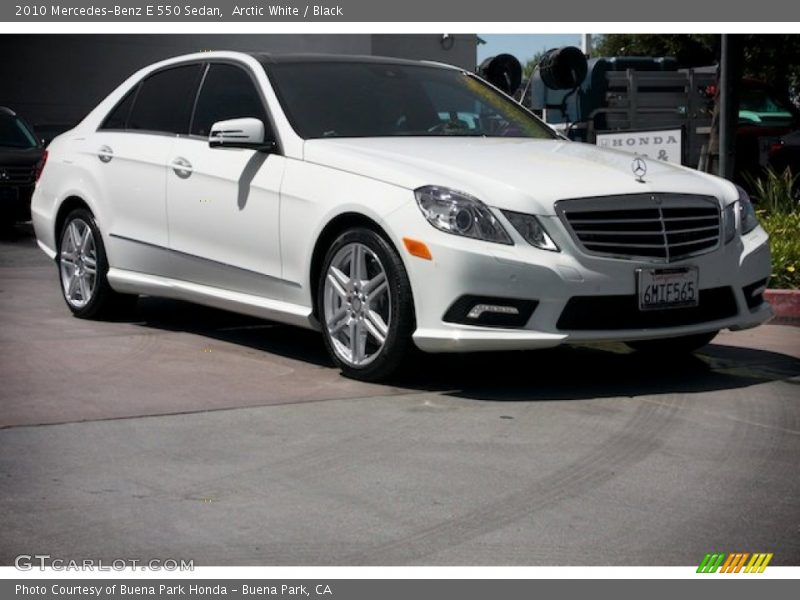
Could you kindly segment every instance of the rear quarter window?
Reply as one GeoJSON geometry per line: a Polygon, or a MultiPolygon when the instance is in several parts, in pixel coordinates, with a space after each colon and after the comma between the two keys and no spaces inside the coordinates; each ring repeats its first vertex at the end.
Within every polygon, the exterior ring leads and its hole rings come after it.
{"type": "Polygon", "coordinates": [[[128,92],[125,96],[115,107],[109,114],[101,125],[100,129],[107,130],[121,130],[127,128],[127,123],[139,85],[135,85],[133,89],[128,92]]]}

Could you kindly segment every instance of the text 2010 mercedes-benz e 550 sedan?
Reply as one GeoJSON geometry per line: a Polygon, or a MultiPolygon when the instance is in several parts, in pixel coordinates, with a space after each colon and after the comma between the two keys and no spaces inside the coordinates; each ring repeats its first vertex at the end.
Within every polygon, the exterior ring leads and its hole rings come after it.
{"type": "Polygon", "coordinates": [[[687,169],[562,139],[528,111],[468,71],[443,65],[367,57],[291,56],[211,52],[169,59],[139,71],[114,91],[75,128],[54,140],[32,201],[33,222],[40,247],[57,262],[66,305],[79,317],[93,318],[142,294],[180,298],[322,331],[333,361],[349,376],[376,380],[394,370],[414,346],[429,352],[542,348],[575,341],[619,340],[639,349],[690,351],[708,342],[720,330],[753,327],[772,316],[762,294],[770,271],[768,242],[746,193],[729,182],[687,169]]]}

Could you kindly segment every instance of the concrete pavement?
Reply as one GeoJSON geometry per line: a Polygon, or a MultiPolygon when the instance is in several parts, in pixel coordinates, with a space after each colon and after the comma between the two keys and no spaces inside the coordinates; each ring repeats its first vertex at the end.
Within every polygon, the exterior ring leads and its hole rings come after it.
{"type": "Polygon", "coordinates": [[[773,564],[800,564],[800,328],[770,325],[746,332],[723,334],[697,357],[656,365],[617,346],[564,348],[545,352],[431,357],[422,371],[381,386],[345,380],[330,366],[319,338],[312,333],[171,301],[145,299],[128,322],[98,323],[72,319],[58,293],[55,269],[22,230],[0,245],[0,564],[10,564],[17,554],[46,553],[58,558],[185,558],[200,564],[576,564],[691,565],[710,551],[775,552],[773,564]]]}

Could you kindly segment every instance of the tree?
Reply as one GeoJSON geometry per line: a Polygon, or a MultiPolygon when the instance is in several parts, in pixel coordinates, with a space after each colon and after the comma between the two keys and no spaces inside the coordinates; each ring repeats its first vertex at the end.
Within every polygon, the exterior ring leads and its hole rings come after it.
{"type": "Polygon", "coordinates": [[[694,67],[714,64],[719,53],[720,37],[716,35],[674,34],[612,34],[602,36],[592,52],[593,56],[671,56],[677,59],[681,67],[694,67]]]}
{"type": "Polygon", "coordinates": [[[530,58],[523,66],[523,73],[522,77],[523,85],[529,80],[533,73],[536,67],[545,53],[545,51],[539,51],[530,58]]]}
{"type": "MultiPolygon", "coordinates": [[[[694,67],[718,63],[721,36],[709,34],[609,34],[601,37],[594,48],[593,56],[674,56],[681,67],[694,67]]],[[[742,36],[744,52],[744,76],[764,81],[796,102],[800,88],[800,34],[748,34],[742,36]]]]}

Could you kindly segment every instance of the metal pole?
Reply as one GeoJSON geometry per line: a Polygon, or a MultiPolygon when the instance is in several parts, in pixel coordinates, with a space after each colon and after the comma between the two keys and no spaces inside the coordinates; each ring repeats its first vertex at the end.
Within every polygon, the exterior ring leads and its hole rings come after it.
{"type": "Polygon", "coordinates": [[[719,88],[720,92],[719,135],[719,175],[728,179],[732,179],[734,175],[736,130],[738,122],[738,89],[741,76],[741,45],[737,35],[723,34],[721,41],[720,74],[719,88]]]}
{"type": "Polygon", "coordinates": [[[587,57],[591,56],[592,50],[592,34],[581,34],[581,48],[583,52],[587,57]]]}

